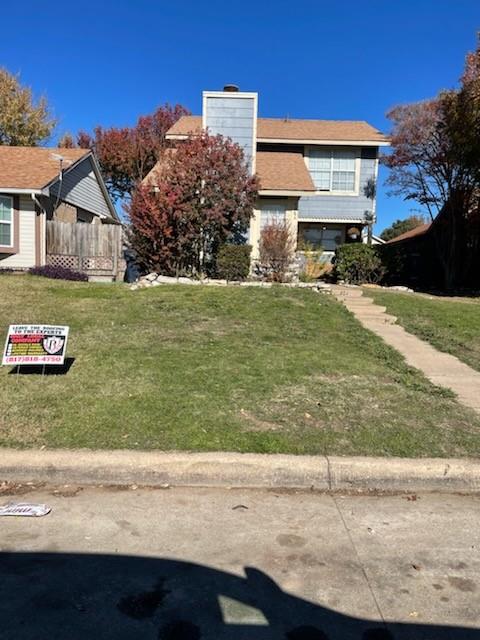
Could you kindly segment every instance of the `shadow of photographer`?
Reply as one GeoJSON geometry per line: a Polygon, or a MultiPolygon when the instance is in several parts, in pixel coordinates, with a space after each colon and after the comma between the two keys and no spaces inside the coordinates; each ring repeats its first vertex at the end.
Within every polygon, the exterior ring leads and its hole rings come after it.
{"type": "Polygon", "coordinates": [[[475,640],[479,634],[478,630],[456,627],[394,623],[383,624],[348,616],[286,593],[266,574],[254,568],[245,567],[245,577],[196,564],[169,559],[115,555],[62,553],[5,553],[0,553],[0,639],[5,640],[88,640],[92,639],[139,640],[331,640],[391,640],[395,639],[452,640],[475,640]]]}

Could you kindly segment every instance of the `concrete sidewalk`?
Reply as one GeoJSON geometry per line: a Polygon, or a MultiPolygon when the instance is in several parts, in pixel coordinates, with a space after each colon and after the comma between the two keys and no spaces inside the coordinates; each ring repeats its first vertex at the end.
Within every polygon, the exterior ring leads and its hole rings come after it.
{"type": "Polygon", "coordinates": [[[480,461],[469,459],[415,459],[325,456],[304,456],[265,454],[164,452],[149,451],[23,450],[0,449],[0,481],[19,483],[34,482],[105,485],[217,487],[233,487],[295,489],[313,489],[319,491],[354,491],[407,492],[426,491],[449,492],[480,492],[480,461]]]}
{"type": "Polygon", "coordinates": [[[478,519],[479,497],[434,495],[373,497],[319,495],[311,492],[287,492],[235,489],[120,490],[89,488],[45,488],[18,496],[4,496],[0,499],[47,503],[53,510],[44,518],[2,518],[0,530],[0,637],[4,640],[427,640],[474,640],[480,636],[480,611],[478,605],[480,567],[478,519]]]}
{"type": "Polygon", "coordinates": [[[345,304],[348,310],[352,312],[365,328],[369,329],[402,354],[409,365],[422,371],[429,380],[436,385],[448,388],[457,394],[459,402],[480,413],[480,373],[471,368],[452,355],[441,352],[426,342],[409,333],[402,327],[396,323],[397,318],[385,313],[386,308],[375,304],[372,299],[364,296],[360,287],[334,286],[332,290],[337,299],[345,304]]]}

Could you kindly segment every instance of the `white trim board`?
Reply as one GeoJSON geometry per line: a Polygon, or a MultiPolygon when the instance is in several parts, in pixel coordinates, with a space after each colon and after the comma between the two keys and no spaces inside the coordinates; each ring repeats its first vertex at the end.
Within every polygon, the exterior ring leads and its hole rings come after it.
{"type": "Polygon", "coordinates": [[[258,92],[254,92],[234,91],[214,91],[206,90],[201,93],[205,97],[222,97],[227,96],[237,98],[235,97],[253,98],[258,97],[258,92]]]}
{"type": "Polygon", "coordinates": [[[261,138],[257,138],[257,143],[270,143],[303,145],[342,146],[370,146],[374,147],[381,146],[390,146],[390,142],[386,141],[358,140],[333,140],[311,139],[261,138]]]}
{"type": "Polygon", "coordinates": [[[195,135],[199,135],[199,132],[193,132],[190,134],[166,134],[165,139],[168,140],[186,140],[190,138],[191,136],[195,135]]]}
{"type": "Polygon", "coordinates": [[[336,218],[320,217],[298,217],[298,222],[307,223],[311,222],[312,223],[325,223],[354,224],[365,224],[364,220],[360,218],[356,219],[336,218]]]}
{"type": "Polygon", "coordinates": [[[0,186],[0,192],[3,193],[18,195],[26,194],[26,195],[30,194],[39,195],[49,196],[49,191],[48,187],[43,189],[21,188],[15,188],[0,186]]]}
{"type": "MultiPolygon", "coordinates": [[[[371,147],[390,146],[390,142],[355,140],[331,140],[299,139],[266,138],[261,138],[257,137],[256,141],[257,143],[302,145],[341,146],[364,146],[371,147]]],[[[186,140],[192,135],[198,135],[197,131],[190,134],[166,134],[166,140],[186,140]]],[[[202,125],[203,123],[203,116],[202,118],[202,125]]]]}
{"type": "Polygon", "coordinates": [[[258,191],[258,195],[263,196],[291,196],[295,197],[310,196],[314,196],[316,192],[310,191],[305,191],[278,189],[262,189],[258,191]]]}

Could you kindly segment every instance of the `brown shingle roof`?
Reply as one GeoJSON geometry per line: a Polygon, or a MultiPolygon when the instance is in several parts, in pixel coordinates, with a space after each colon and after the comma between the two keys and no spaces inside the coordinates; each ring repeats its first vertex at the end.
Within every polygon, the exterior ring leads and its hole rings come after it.
{"type": "MultiPolygon", "coordinates": [[[[256,157],[256,170],[260,183],[260,190],[293,191],[314,191],[315,189],[311,178],[306,166],[302,155],[298,153],[270,152],[257,152],[256,157]]],[[[155,186],[162,171],[162,161],[158,161],[142,182],[142,184],[155,186]]],[[[170,149],[169,152],[173,153],[175,149],[170,149]]]]}
{"type": "Polygon", "coordinates": [[[345,121],[311,120],[259,118],[257,128],[257,137],[261,139],[319,140],[372,141],[386,142],[387,138],[379,131],[364,121],[345,121]]]}
{"type": "Polygon", "coordinates": [[[172,135],[182,135],[197,134],[201,132],[202,126],[202,117],[189,115],[190,116],[182,116],[167,132],[167,136],[172,135]]]}
{"type": "Polygon", "coordinates": [[[260,183],[260,190],[303,191],[314,191],[315,188],[308,170],[305,164],[303,157],[300,153],[276,152],[257,152],[256,157],[256,170],[260,183]]]}
{"type": "Polygon", "coordinates": [[[142,185],[147,186],[158,186],[158,182],[160,178],[165,165],[165,160],[169,155],[173,155],[177,152],[177,148],[168,148],[164,150],[164,156],[159,160],[156,163],[153,167],[143,179],[141,182],[142,185]]]}
{"type": "Polygon", "coordinates": [[[398,242],[412,238],[421,235],[425,234],[431,227],[431,223],[426,223],[408,231],[386,242],[386,244],[389,244],[398,242]]]}
{"type": "Polygon", "coordinates": [[[9,188],[16,189],[41,189],[51,182],[59,173],[59,160],[53,157],[53,153],[60,155],[65,159],[63,165],[64,170],[91,151],[84,149],[45,148],[39,147],[20,147],[0,146],[0,190],[9,188]]]}
{"type": "MultiPolygon", "coordinates": [[[[257,125],[257,139],[265,139],[297,140],[342,141],[350,142],[359,141],[388,142],[388,137],[364,121],[303,120],[293,119],[258,118],[257,125]]],[[[183,116],[168,130],[167,135],[186,135],[200,133],[202,125],[202,116],[183,116]]]]}

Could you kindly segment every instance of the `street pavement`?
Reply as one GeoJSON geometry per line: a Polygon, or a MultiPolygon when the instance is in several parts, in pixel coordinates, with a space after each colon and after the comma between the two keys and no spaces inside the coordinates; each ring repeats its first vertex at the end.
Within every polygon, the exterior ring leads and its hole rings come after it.
{"type": "Polygon", "coordinates": [[[430,494],[378,496],[332,495],[298,491],[180,488],[167,489],[88,487],[18,487],[10,493],[5,485],[0,493],[0,505],[10,501],[47,503],[53,510],[44,518],[0,517],[0,639],[5,640],[251,640],[387,640],[391,639],[471,640],[480,638],[480,496],[430,494]]]}

